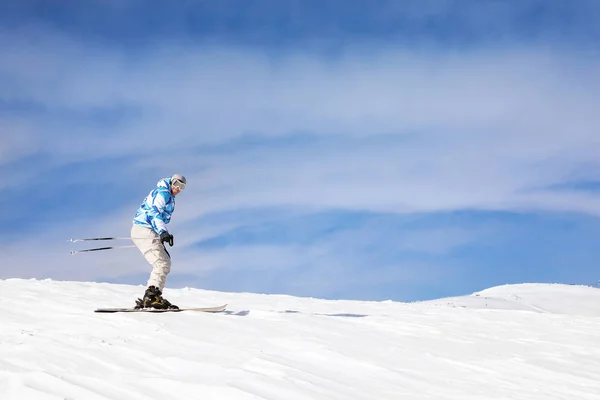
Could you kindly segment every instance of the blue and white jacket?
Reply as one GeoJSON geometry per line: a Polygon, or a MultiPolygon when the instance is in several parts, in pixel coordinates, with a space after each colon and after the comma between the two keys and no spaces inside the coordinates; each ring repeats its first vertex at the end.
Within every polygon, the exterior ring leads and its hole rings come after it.
{"type": "Polygon", "coordinates": [[[168,231],[166,227],[170,220],[175,207],[175,197],[171,193],[170,177],[161,180],[157,183],[157,187],[152,190],[138,209],[132,223],[152,229],[158,234],[168,231]]]}

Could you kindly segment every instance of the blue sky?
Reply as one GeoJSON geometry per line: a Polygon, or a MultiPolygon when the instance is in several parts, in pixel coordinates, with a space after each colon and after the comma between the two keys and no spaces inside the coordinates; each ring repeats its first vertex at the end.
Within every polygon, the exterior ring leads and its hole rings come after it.
{"type": "Polygon", "coordinates": [[[600,2],[592,1],[219,1],[146,2],[142,1],[30,1],[0,2],[0,184],[2,188],[0,246],[5,256],[0,277],[44,278],[145,284],[150,269],[135,248],[68,256],[69,250],[86,247],[66,242],[70,237],[127,236],[135,209],[159,179],[178,172],[187,176],[189,186],[179,197],[170,228],[175,237],[172,269],[167,286],[352,299],[410,301],[469,293],[496,285],[525,282],[592,283],[600,279],[600,116],[596,110],[600,100],[600,2]]]}

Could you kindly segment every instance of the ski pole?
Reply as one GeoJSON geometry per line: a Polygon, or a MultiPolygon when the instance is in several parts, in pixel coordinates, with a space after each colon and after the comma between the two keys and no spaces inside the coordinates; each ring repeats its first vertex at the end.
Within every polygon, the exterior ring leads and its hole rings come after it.
{"type": "Polygon", "coordinates": [[[100,237],[98,238],[85,238],[69,239],[70,242],[75,242],[96,241],[100,241],[119,240],[142,239],[148,239],[146,238],[142,238],[122,237],[100,237]]]}
{"type": "Polygon", "coordinates": [[[70,255],[73,255],[84,252],[89,252],[114,249],[119,249],[137,247],[134,245],[126,245],[124,246],[112,246],[95,248],[79,250],[75,250],[70,252],[70,255]]]}

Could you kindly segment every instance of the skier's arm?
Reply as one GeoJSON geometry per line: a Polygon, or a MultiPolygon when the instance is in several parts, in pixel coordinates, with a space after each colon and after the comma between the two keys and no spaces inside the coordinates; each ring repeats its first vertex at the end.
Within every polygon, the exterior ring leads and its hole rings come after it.
{"type": "Polygon", "coordinates": [[[164,218],[164,211],[166,204],[166,200],[163,193],[159,192],[154,197],[151,210],[149,214],[152,217],[151,222],[153,230],[159,234],[159,235],[164,232],[168,232],[164,218]]]}

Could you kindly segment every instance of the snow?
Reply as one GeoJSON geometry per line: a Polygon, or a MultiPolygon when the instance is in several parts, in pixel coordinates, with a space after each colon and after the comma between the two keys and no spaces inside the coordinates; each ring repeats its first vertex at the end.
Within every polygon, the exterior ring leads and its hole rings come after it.
{"type": "Polygon", "coordinates": [[[97,307],[128,307],[143,291],[143,287],[113,284],[10,279],[0,281],[0,400],[140,400],[157,399],[322,400],[374,399],[447,400],[544,399],[600,400],[600,289],[581,286],[534,284],[500,286],[465,296],[416,303],[343,301],[243,293],[226,293],[193,289],[165,290],[165,296],[179,306],[211,306],[229,303],[228,311],[218,314],[190,312],[154,314],[147,313],[101,314],[91,312],[97,307]]]}

